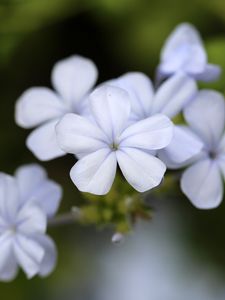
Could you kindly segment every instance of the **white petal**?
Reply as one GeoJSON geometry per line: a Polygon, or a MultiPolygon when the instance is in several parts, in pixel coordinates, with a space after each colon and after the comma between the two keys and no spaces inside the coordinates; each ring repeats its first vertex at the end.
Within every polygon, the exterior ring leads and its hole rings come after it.
{"type": "Polygon", "coordinates": [[[159,69],[160,73],[167,75],[170,75],[177,72],[181,71],[194,77],[198,74],[204,71],[207,61],[206,54],[203,47],[198,45],[194,45],[184,44],[178,47],[171,56],[172,57],[168,57],[166,61],[164,61],[160,64],[159,69]]]}
{"type": "Polygon", "coordinates": [[[199,135],[209,147],[215,147],[218,143],[224,129],[225,123],[225,106],[224,97],[219,93],[215,91],[211,90],[200,90],[195,99],[193,99],[192,103],[185,108],[184,113],[185,118],[188,123],[195,133],[199,135]]]}
{"type": "Polygon", "coordinates": [[[209,158],[208,157],[208,154],[203,150],[198,153],[190,158],[180,163],[176,162],[175,161],[171,159],[170,155],[168,155],[166,151],[162,150],[158,151],[157,155],[165,164],[169,169],[181,169],[181,168],[189,166],[195,163],[200,160],[209,158]]]}
{"type": "Polygon", "coordinates": [[[0,212],[3,218],[4,219],[10,222],[15,220],[18,210],[20,204],[19,200],[19,194],[16,183],[15,179],[13,177],[3,173],[0,173],[0,212]]]}
{"type": "Polygon", "coordinates": [[[197,91],[197,87],[195,81],[189,77],[181,73],[178,73],[167,80],[160,86],[156,93],[153,103],[152,114],[157,113],[162,113],[166,115],[171,118],[181,112],[184,107],[195,95],[197,91]]]}
{"type": "Polygon", "coordinates": [[[220,154],[217,160],[218,165],[223,176],[223,177],[225,181],[225,153],[221,154],[220,154]]]}
{"type": "Polygon", "coordinates": [[[202,209],[209,209],[217,207],[221,203],[223,195],[223,187],[221,177],[218,166],[215,162],[208,160],[210,159],[206,159],[198,162],[193,165],[186,170],[183,174],[181,180],[181,188],[184,193],[190,200],[195,207],[202,209]]]}
{"type": "Polygon", "coordinates": [[[75,110],[77,113],[76,109],[79,109],[78,106],[79,103],[93,87],[97,79],[98,73],[97,69],[95,65],[91,60],[84,57],[77,55],[75,55],[60,61],[57,63],[55,65],[52,72],[52,82],[55,88],[67,103],[69,103],[75,110]]]}
{"type": "Polygon", "coordinates": [[[184,23],[176,27],[172,34],[168,38],[165,43],[161,53],[161,63],[159,67],[159,71],[160,73],[169,75],[179,71],[183,71],[188,74],[195,74],[199,73],[203,71],[207,62],[207,58],[201,39],[198,32],[192,25],[184,23]]]}
{"type": "Polygon", "coordinates": [[[196,45],[200,45],[201,47],[202,43],[201,38],[198,32],[195,28],[195,27],[190,24],[186,23],[182,23],[177,26],[169,36],[166,41],[161,51],[161,57],[164,61],[171,57],[172,54],[176,51],[178,47],[184,44],[196,45]]]}
{"type": "Polygon", "coordinates": [[[36,232],[40,233],[44,233],[46,230],[47,224],[47,220],[46,215],[42,209],[37,206],[29,203],[23,207],[22,208],[19,212],[16,219],[18,226],[17,224],[17,229],[24,234],[36,233],[36,232]]]}
{"type": "Polygon", "coordinates": [[[18,270],[18,265],[16,260],[15,255],[11,249],[8,254],[9,254],[8,258],[5,262],[5,267],[1,270],[0,271],[0,281],[8,282],[13,280],[17,276],[18,270]]]}
{"type": "Polygon", "coordinates": [[[56,128],[57,139],[60,146],[64,151],[78,155],[81,154],[87,154],[95,151],[101,148],[106,146],[106,142],[107,138],[102,130],[100,130],[96,124],[92,123],[87,119],[78,115],[74,114],[66,114],[62,119],[57,125],[56,128]]]}
{"type": "Polygon", "coordinates": [[[198,81],[199,80],[206,82],[214,81],[218,79],[219,79],[220,75],[221,75],[221,71],[222,71],[220,66],[212,64],[207,64],[204,69],[202,73],[196,74],[195,77],[198,81]]]}
{"type": "Polygon", "coordinates": [[[30,165],[26,165],[19,168],[16,172],[16,177],[19,189],[22,202],[37,203],[45,212],[49,217],[54,215],[58,209],[61,197],[62,197],[62,191],[61,186],[54,182],[55,181],[48,180],[47,175],[44,169],[40,166],[36,164],[32,164],[30,165]]]}
{"type": "Polygon", "coordinates": [[[3,271],[4,272],[5,269],[7,265],[11,258],[12,252],[11,254],[12,246],[12,235],[10,235],[9,231],[7,231],[0,235],[0,278],[3,271]]]}
{"type": "Polygon", "coordinates": [[[130,97],[131,107],[131,113],[134,115],[136,120],[144,119],[150,115],[150,113],[154,91],[153,85],[151,81],[145,74],[138,72],[130,72],[116,79],[107,82],[111,85],[119,87],[127,91],[130,97]]]}
{"type": "Polygon", "coordinates": [[[92,111],[95,119],[100,128],[101,128],[110,139],[114,139],[120,134],[127,124],[130,113],[130,99],[128,93],[123,89],[105,84],[95,90],[90,96],[90,102],[92,111]]]}
{"type": "Polygon", "coordinates": [[[183,163],[188,160],[200,153],[203,148],[204,144],[202,142],[188,127],[184,126],[176,126],[178,125],[174,126],[173,137],[170,144],[165,148],[159,151],[164,153],[167,157],[168,155],[169,160],[170,160],[178,164],[183,163]]]}
{"type": "Polygon", "coordinates": [[[12,246],[13,244],[13,238],[12,234],[8,231],[7,230],[4,234],[0,235],[0,281],[9,281],[13,280],[16,277],[18,268],[16,259],[13,250],[12,246]]]}
{"type": "Polygon", "coordinates": [[[72,180],[79,190],[83,192],[87,192],[92,193],[98,195],[103,195],[107,193],[110,189],[112,185],[113,181],[115,177],[117,162],[115,152],[105,148],[97,151],[91,154],[86,156],[77,162],[71,170],[70,175],[72,180]]]}
{"type": "Polygon", "coordinates": [[[44,277],[50,274],[54,269],[56,264],[57,256],[57,252],[54,241],[49,237],[46,235],[42,235],[38,234],[40,235],[35,235],[35,239],[43,248],[45,252],[42,260],[40,266],[39,275],[43,277],[44,277]]]}
{"type": "Polygon", "coordinates": [[[32,132],[28,137],[26,144],[30,151],[40,160],[45,161],[49,160],[65,155],[65,152],[61,150],[56,139],[56,136],[55,127],[59,120],[55,120],[45,124],[39,127],[32,132]]]}
{"type": "Polygon", "coordinates": [[[167,146],[171,141],[173,133],[173,124],[166,116],[159,114],[153,116],[146,119],[140,121],[128,127],[121,135],[119,141],[120,147],[131,147],[144,149],[149,150],[154,150],[163,148],[167,146]]]}
{"type": "Polygon", "coordinates": [[[47,88],[31,88],[24,92],[17,102],[16,107],[15,117],[16,119],[16,123],[22,127],[27,128],[31,128],[33,127],[60,117],[61,115],[65,114],[68,109],[59,97],[53,92],[47,88]]]}
{"type": "Polygon", "coordinates": [[[21,235],[17,235],[16,240],[14,243],[14,249],[15,255],[19,264],[23,269],[29,279],[31,278],[39,272],[40,268],[41,261],[43,260],[44,254],[44,250],[42,246],[37,242],[31,238],[21,235]]]}
{"type": "Polygon", "coordinates": [[[127,181],[139,192],[144,192],[153,188],[159,185],[163,177],[166,170],[166,166],[162,161],[155,157],[137,149],[131,148],[123,148],[117,152],[117,159],[122,172],[127,181]]]}

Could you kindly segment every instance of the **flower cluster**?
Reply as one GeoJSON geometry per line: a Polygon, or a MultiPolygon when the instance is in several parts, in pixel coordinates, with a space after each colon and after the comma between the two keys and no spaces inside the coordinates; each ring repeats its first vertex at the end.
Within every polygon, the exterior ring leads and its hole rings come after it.
{"type": "MultiPolygon", "coordinates": [[[[44,87],[33,87],[24,92],[16,103],[15,118],[18,125],[27,129],[35,128],[27,138],[26,145],[38,159],[44,161],[53,159],[69,153],[74,155],[77,161],[70,171],[70,176],[74,184],[80,191],[98,195],[105,195],[110,191],[119,168],[126,181],[137,191],[142,193],[159,186],[164,176],[166,168],[175,169],[188,167],[181,176],[181,188],[184,193],[196,207],[204,209],[213,208],[219,205],[223,196],[223,185],[222,180],[225,175],[225,101],[221,94],[212,90],[198,90],[197,80],[208,82],[218,78],[221,71],[219,66],[208,63],[207,56],[200,35],[191,24],[180,24],[170,35],[162,48],[155,86],[148,76],[140,72],[131,72],[99,84],[95,87],[98,75],[97,66],[89,59],[75,55],[61,61],[54,66],[52,73],[52,84],[55,91],[44,87]],[[174,117],[183,115],[184,122],[176,123],[174,117]]],[[[47,219],[56,213],[61,195],[61,187],[47,179],[45,171],[39,166],[33,165],[20,168],[14,177],[1,173],[0,182],[0,279],[5,280],[13,279],[20,264],[29,278],[36,274],[47,275],[53,269],[56,257],[54,243],[46,234],[47,219]]],[[[130,210],[135,215],[134,206],[142,213],[142,207],[136,203],[130,210]]],[[[102,218],[111,219],[118,218],[117,214],[108,214],[102,218]]],[[[106,204],[106,208],[114,206],[106,204]]]]}
{"type": "Polygon", "coordinates": [[[209,208],[218,205],[222,197],[222,185],[219,178],[215,184],[214,188],[210,174],[215,182],[220,172],[214,163],[217,159],[219,150],[214,149],[216,141],[210,141],[210,145],[205,145],[204,141],[195,132],[196,127],[201,127],[210,134],[213,127],[207,123],[214,123],[216,118],[224,113],[222,96],[212,91],[198,91],[196,79],[207,81],[218,78],[220,71],[220,67],[207,63],[207,57],[200,36],[193,26],[186,24],[180,24],[167,40],[161,52],[161,61],[158,68],[158,78],[167,78],[155,89],[152,82],[145,74],[138,72],[131,72],[103,83],[92,89],[97,77],[97,69],[91,60],[78,56],[74,56],[56,64],[53,70],[52,77],[53,86],[58,91],[58,95],[45,88],[33,88],[25,92],[17,102],[16,119],[18,124],[27,128],[39,125],[40,127],[33,131],[27,141],[28,148],[32,150],[39,159],[46,160],[68,153],[76,155],[78,161],[71,170],[70,175],[72,180],[80,191],[101,195],[108,193],[114,180],[118,164],[126,180],[139,192],[144,192],[160,184],[167,167],[179,167],[187,165],[196,159],[202,163],[202,153],[207,154],[210,159],[202,172],[202,176],[198,175],[195,169],[195,165],[184,173],[181,180],[181,187],[183,191],[198,208],[209,208]],[[179,124],[172,124],[171,119],[183,111],[189,127],[179,124]],[[210,181],[210,191],[206,190],[201,184],[206,180],[210,181]],[[203,119],[200,126],[198,119],[193,121],[194,116],[201,114],[203,119]],[[209,176],[205,180],[205,173],[209,176]],[[209,172],[204,171],[209,168],[209,172]]]}
{"type": "Polygon", "coordinates": [[[37,165],[26,165],[18,169],[14,177],[3,173],[0,174],[0,279],[4,281],[12,280],[16,275],[18,271],[18,266],[22,267],[28,278],[31,278],[37,274],[44,276],[48,275],[54,268],[56,260],[56,249],[54,243],[50,237],[46,235],[47,219],[55,214],[58,208],[60,201],[62,192],[60,186],[54,182],[48,179],[46,173],[43,168],[37,165]]]}

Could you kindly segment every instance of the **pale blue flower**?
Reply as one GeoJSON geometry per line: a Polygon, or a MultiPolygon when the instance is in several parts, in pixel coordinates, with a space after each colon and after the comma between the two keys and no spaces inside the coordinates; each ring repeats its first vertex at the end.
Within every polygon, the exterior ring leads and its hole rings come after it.
{"type": "Polygon", "coordinates": [[[201,90],[193,101],[184,111],[184,116],[189,127],[185,128],[191,132],[204,145],[202,151],[196,156],[180,165],[170,161],[167,156],[162,158],[170,168],[188,167],[183,173],[181,179],[181,188],[184,193],[197,208],[208,209],[217,207],[221,203],[223,196],[223,182],[225,175],[225,106],[224,97],[218,92],[211,90],[201,90]]]}
{"type": "Polygon", "coordinates": [[[45,234],[47,225],[47,217],[54,215],[58,207],[62,192],[60,186],[53,182],[47,179],[45,171],[39,165],[29,165],[21,167],[16,173],[14,177],[0,172],[0,280],[7,281],[14,279],[17,274],[19,265],[24,271],[29,279],[38,273],[41,276],[46,276],[52,271],[55,266],[56,260],[56,249],[53,240],[45,234]]]}
{"type": "Polygon", "coordinates": [[[77,155],[80,159],[71,170],[70,174],[71,178],[80,191],[101,195],[107,193],[110,189],[114,180],[118,163],[121,170],[127,181],[138,191],[143,192],[157,186],[161,181],[165,172],[166,168],[164,163],[148,152],[153,151],[166,147],[170,142],[172,137],[173,127],[172,123],[166,116],[158,114],[135,123],[129,126],[130,108],[130,103],[129,94],[122,89],[108,85],[102,85],[91,94],[90,99],[90,108],[92,112],[92,120],[83,117],[75,114],[66,114],[56,127],[58,141],[63,151],[77,155]]]}
{"type": "Polygon", "coordinates": [[[62,116],[69,112],[71,112],[83,115],[88,113],[88,105],[87,96],[97,80],[98,72],[96,67],[92,61],[86,58],[76,55],[55,63],[52,73],[52,84],[56,91],[56,92],[44,87],[33,87],[24,92],[17,102],[15,115],[16,123],[23,128],[32,128],[37,127],[28,137],[26,143],[28,148],[32,151],[35,156],[41,160],[49,160],[61,156],[65,154],[57,144],[55,132],[55,126],[62,116]]]}
{"type": "MultiPolygon", "coordinates": [[[[154,90],[152,82],[145,74],[137,72],[130,72],[116,79],[109,81],[110,84],[124,89],[129,93],[131,105],[130,123],[145,119],[150,116],[153,116],[157,113],[161,113],[166,115],[171,119],[181,112],[193,99],[197,92],[197,88],[195,80],[184,74],[179,72],[168,79],[156,90],[154,90]]],[[[170,144],[165,148],[159,151],[165,153],[173,162],[180,163],[185,161],[200,152],[203,145],[188,131],[181,126],[175,125],[173,137],[170,144]]]]}
{"type": "Polygon", "coordinates": [[[193,25],[186,23],[182,23],[176,27],[167,39],[161,51],[160,59],[160,63],[158,67],[158,79],[161,79],[170,76],[176,72],[181,71],[194,78],[206,82],[216,80],[220,75],[222,69],[218,66],[213,64],[209,64],[207,59],[207,55],[201,38],[199,33],[193,25]]]}

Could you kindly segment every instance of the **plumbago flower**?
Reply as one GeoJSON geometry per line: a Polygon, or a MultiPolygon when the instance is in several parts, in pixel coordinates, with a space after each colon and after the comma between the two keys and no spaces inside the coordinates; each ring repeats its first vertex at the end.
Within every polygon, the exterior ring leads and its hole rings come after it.
{"type": "Polygon", "coordinates": [[[191,24],[183,23],[178,25],[175,29],[167,39],[161,51],[160,59],[160,63],[158,67],[158,80],[170,76],[178,71],[182,71],[192,77],[198,80],[204,81],[206,82],[216,80],[219,76],[221,72],[221,68],[219,66],[207,63],[207,55],[204,48],[203,43],[198,31],[191,24]]]}
{"type": "Polygon", "coordinates": [[[17,102],[15,114],[16,123],[23,128],[29,128],[38,127],[27,138],[26,144],[30,151],[39,159],[44,161],[59,157],[65,154],[57,144],[55,132],[55,126],[62,116],[69,112],[83,115],[88,113],[88,106],[87,95],[93,87],[97,79],[98,72],[96,67],[92,61],[86,58],[76,55],[75,55],[56,63],[53,69],[51,78],[54,89],[55,88],[56,92],[44,87],[33,87],[24,92],[17,102]]]}
{"type": "Polygon", "coordinates": [[[103,85],[90,94],[90,107],[92,114],[92,119],[88,119],[75,114],[68,114],[63,117],[56,127],[56,131],[59,144],[63,151],[77,155],[80,159],[71,170],[70,175],[72,180],[80,191],[101,195],[106,194],[110,189],[114,180],[118,163],[123,174],[127,181],[138,191],[143,192],[157,186],[161,181],[165,172],[166,168],[164,163],[149,152],[160,149],[166,146],[170,143],[172,136],[173,126],[170,120],[166,116],[158,114],[152,117],[147,118],[128,127],[130,112],[130,100],[127,92],[119,88],[108,85],[103,85]]]}
{"type": "Polygon", "coordinates": [[[19,265],[24,271],[29,279],[38,273],[41,276],[46,276],[53,270],[56,260],[56,249],[53,240],[45,234],[47,225],[47,217],[53,216],[56,212],[58,208],[62,192],[60,186],[47,178],[45,171],[39,165],[27,165],[18,169],[14,177],[8,175],[0,172],[0,280],[5,281],[11,281],[17,274],[19,265]]]}
{"type": "Polygon", "coordinates": [[[225,177],[225,106],[224,97],[218,92],[211,90],[202,90],[197,94],[196,98],[184,111],[184,116],[186,121],[189,126],[187,130],[191,131],[194,136],[204,145],[201,152],[190,160],[181,165],[175,164],[168,160],[168,157],[162,157],[169,168],[174,169],[181,167],[187,166],[187,169],[183,173],[181,179],[181,188],[184,193],[197,208],[206,209],[215,208],[221,203],[223,196],[223,180],[225,177]]]}
{"type": "MultiPolygon", "coordinates": [[[[183,108],[189,104],[193,99],[197,92],[197,88],[195,80],[184,74],[179,72],[168,79],[155,91],[152,82],[145,74],[138,72],[131,72],[109,82],[112,85],[125,89],[128,93],[131,106],[131,111],[130,122],[133,123],[140,120],[143,120],[158,113],[166,114],[171,119],[181,112],[183,108]]],[[[170,144],[159,152],[165,152],[169,159],[177,163],[181,163],[189,159],[200,151],[203,145],[192,134],[181,126],[175,124],[173,137],[170,144]]]]}

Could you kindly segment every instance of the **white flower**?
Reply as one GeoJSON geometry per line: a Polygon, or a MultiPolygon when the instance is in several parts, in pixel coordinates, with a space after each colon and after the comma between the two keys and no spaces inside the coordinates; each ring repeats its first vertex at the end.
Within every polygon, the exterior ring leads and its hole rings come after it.
{"type": "Polygon", "coordinates": [[[167,39],[162,49],[161,54],[161,59],[160,64],[158,68],[158,75],[159,79],[169,76],[179,71],[182,71],[194,78],[198,80],[205,81],[211,81],[216,80],[219,76],[221,72],[221,68],[217,65],[209,64],[207,60],[207,55],[204,48],[201,37],[195,27],[187,23],[183,23],[178,25],[167,39]]]}
{"type": "MultiPolygon", "coordinates": [[[[152,82],[145,74],[136,72],[131,72],[109,82],[112,85],[123,88],[129,93],[131,105],[131,113],[130,122],[132,123],[139,120],[142,120],[157,113],[161,113],[166,115],[171,119],[181,112],[184,107],[193,99],[197,92],[197,87],[195,82],[196,81],[182,73],[178,73],[167,80],[155,91],[152,82]]],[[[166,155],[173,161],[180,163],[189,159],[200,151],[203,145],[191,134],[181,126],[175,125],[173,137],[170,144],[165,148],[159,151],[166,155]]]]}
{"type": "Polygon", "coordinates": [[[131,185],[138,191],[143,192],[157,186],[161,181],[166,169],[165,165],[159,159],[148,153],[149,150],[155,150],[160,149],[168,145],[172,137],[172,130],[173,126],[170,120],[165,116],[159,114],[128,126],[128,122],[130,114],[130,102],[128,93],[121,89],[107,85],[103,85],[94,91],[90,97],[90,107],[93,114],[94,122],[75,114],[66,114],[56,127],[57,137],[60,145],[64,151],[77,155],[80,159],[71,170],[70,175],[75,185],[82,191],[100,195],[105,194],[109,191],[114,180],[117,166],[117,161],[124,176],[131,185]]]}
{"type": "Polygon", "coordinates": [[[43,169],[36,165],[29,165],[20,168],[14,177],[8,175],[0,172],[0,280],[5,281],[10,281],[16,277],[19,265],[24,271],[29,279],[37,274],[44,276],[48,275],[54,268],[56,260],[56,249],[53,240],[45,234],[47,225],[47,214],[51,215],[55,213],[58,206],[61,195],[61,189],[57,184],[47,180],[46,175],[43,169]]]}
{"type": "Polygon", "coordinates": [[[181,165],[177,165],[165,159],[167,165],[171,168],[176,168],[185,166],[189,166],[182,175],[181,182],[181,188],[184,193],[197,208],[206,209],[215,208],[221,203],[223,196],[223,180],[225,176],[225,104],[223,96],[219,93],[211,90],[203,90],[198,93],[195,100],[184,110],[185,119],[191,128],[186,128],[192,131],[192,134],[202,142],[204,146],[200,154],[199,154],[191,160],[181,165]]]}
{"type": "Polygon", "coordinates": [[[20,195],[21,201],[25,202],[34,203],[38,205],[46,214],[48,218],[53,217],[57,211],[62,197],[62,189],[58,184],[51,180],[47,178],[47,174],[45,170],[40,166],[36,164],[26,165],[21,167],[16,170],[15,177],[18,187],[20,195]]]}
{"type": "Polygon", "coordinates": [[[97,79],[98,72],[96,67],[91,60],[76,55],[58,62],[54,67],[52,73],[52,84],[56,91],[56,92],[44,87],[33,87],[24,92],[17,102],[15,115],[16,123],[23,128],[29,128],[38,127],[28,137],[26,143],[28,148],[41,160],[49,160],[61,156],[65,154],[59,147],[56,140],[55,129],[56,124],[62,116],[69,112],[73,112],[79,114],[86,114],[88,109],[87,100],[87,95],[93,87],[97,79]]]}

